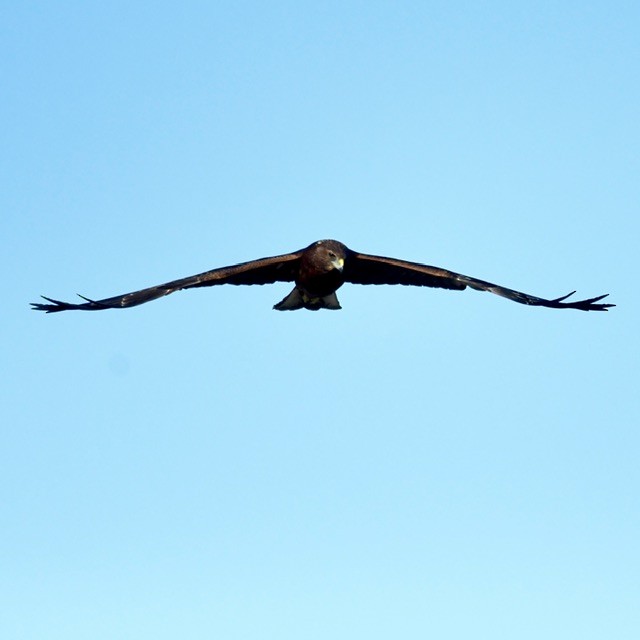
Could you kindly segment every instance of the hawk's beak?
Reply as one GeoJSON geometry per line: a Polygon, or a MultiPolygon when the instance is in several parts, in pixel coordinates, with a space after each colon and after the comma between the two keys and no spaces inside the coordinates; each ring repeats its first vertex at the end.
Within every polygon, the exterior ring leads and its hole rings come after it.
{"type": "Polygon", "coordinates": [[[344,265],[344,259],[342,258],[337,258],[332,261],[332,266],[333,264],[334,268],[341,272],[343,271],[344,265]]]}

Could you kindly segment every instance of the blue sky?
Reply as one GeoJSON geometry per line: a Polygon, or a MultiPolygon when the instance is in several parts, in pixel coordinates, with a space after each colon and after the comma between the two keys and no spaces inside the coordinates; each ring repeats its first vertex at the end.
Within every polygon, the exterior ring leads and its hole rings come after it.
{"type": "Polygon", "coordinates": [[[636,278],[638,270],[640,8],[633,2],[329,2],[109,3],[5,3],[0,28],[2,167],[0,196],[4,292],[0,398],[3,445],[0,450],[0,636],[8,638],[452,638],[637,638],[640,631],[639,395],[636,278]],[[337,238],[356,250],[426,262],[550,298],[577,289],[584,297],[609,292],[617,307],[605,314],[530,308],[479,292],[346,286],[339,292],[341,312],[276,313],[270,308],[291,289],[286,285],[195,290],[122,312],[37,314],[27,308],[40,295],[106,297],[236,262],[295,250],[325,236],[337,238]]]}

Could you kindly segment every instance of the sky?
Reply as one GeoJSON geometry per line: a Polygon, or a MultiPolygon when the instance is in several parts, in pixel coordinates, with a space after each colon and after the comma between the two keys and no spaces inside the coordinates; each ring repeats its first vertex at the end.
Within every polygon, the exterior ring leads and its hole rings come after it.
{"type": "Polygon", "coordinates": [[[0,357],[0,637],[16,639],[272,638],[629,639],[640,637],[640,415],[637,274],[640,176],[640,8],[636,2],[247,2],[4,2],[0,10],[1,263],[4,276],[0,357]],[[236,262],[294,251],[322,238],[336,238],[355,250],[433,264],[544,297],[609,294],[616,307],[603,314],[527,307],[483,292],[346,285],[338,292],[342,311],[280,313],[272,310],[291,285],[197,289],[128,310],[47,315],[29,310],[40,294],[64,300],[112,296],[236,262]]]}

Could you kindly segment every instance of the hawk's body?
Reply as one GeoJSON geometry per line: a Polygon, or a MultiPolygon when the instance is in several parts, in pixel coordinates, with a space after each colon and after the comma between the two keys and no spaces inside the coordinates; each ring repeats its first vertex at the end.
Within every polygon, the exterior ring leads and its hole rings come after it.
{"type": "Polygon", "coordinates": [[[335,292],[346,282],[365,285],[378,284],[423,286],[459,290],[469,287],[482,291],[488,291],[522,304],[555,308],[570,308],[588,311],[592,310],[605,311],[615,304],[599,303],[607,294],[575,302],[564,302],[571,294],[553,299],[544,299],[440,268],[397,259],[358,253],[335,240],[321,240],[293,253],[255,260],[217,269],[130,293],[95,301],[82,297],[87,302],[76,304],[45,298],[50,304],[33,303],[34,309],[50,312],[69,310],[98,310],[136,306],[182,289],[228,284],[239,285],[259,285],[277,282],[295,282],[295,287],[287,297],[273,307],[278,310],[317,309],[341,309],[335,292]]]}

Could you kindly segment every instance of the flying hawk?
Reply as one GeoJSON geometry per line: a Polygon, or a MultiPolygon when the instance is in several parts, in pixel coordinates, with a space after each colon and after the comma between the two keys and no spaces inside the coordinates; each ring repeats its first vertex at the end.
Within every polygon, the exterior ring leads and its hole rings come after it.
{"type": "Polygon", "coordinates": [[[301,250],[288,254],[264,258],[212,270],[196,275],[118,296],[97,300],[81,297],[86,302],[77,304],[68,303],[44,297],[51,304],[31,303],[34,309],[49,313],[70,310],[83,310],[92,311],[136,306],[167,295],[178,290],[226,284],[239,285],[262,285],[277,282],[295,282],[294,289],[273,308],[280,311],[303,309],[341,309],[335,291],[345,283],[368,285],[408,285],[433,287],[454,290],[464,290],[467,286],[480,291],[488,291],[522,304],[561,309],[576,309],[586,311],[604,311],[616,305],[598,302],[609,294],[578,301],[564,302],[575,292],[553,299],[541,298],[440,268],[403,260],[359,253],[334,240],[320,240],[301,250]]]}

